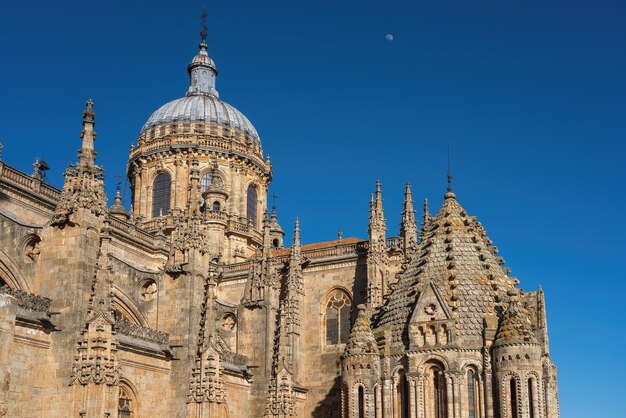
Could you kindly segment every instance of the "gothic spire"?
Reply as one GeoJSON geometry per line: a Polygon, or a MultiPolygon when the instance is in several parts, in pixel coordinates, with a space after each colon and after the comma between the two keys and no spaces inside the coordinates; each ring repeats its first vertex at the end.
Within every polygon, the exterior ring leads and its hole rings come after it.
{"type": "Polygon", "coordinates": [[[370,214],[368,230],[368,253],[367,260],[368,294],[367,299],[370,306],[375,307],[382,305],[383,297],[388,291],[388,282],[387,278],[388,272],[388,260],[386,240],[386,226],[383,212],[381,183],[379,179],[376,183],[376,190],[370,201],[370,214]]]}
{"type": "Polygon", "coordinates": [[[303,294],[304,292],[302,277],[302,266],[303,260],[301,250],[301,244],[299,218],[296,218],[294,229],[294,234],[293,243],[289,257],[289,268],[287,280],[288,289],[288,293],[293,294],[303,294]]]}
{"type": "Polygon", "coordinates": [[[295,251],[297,251],[298,255],[300,254],[301,250],[301,245],[300,230],[299,219],[300,218],[296,217],[294,229],[294,234],[292,250],[292,257],[295,251]]]}
{"type": "Polygon", "coordinates": [[[379,238],[382,236],[384,240],[386,229],[383,207],[382,190],[380,180],[377,180],[375,193],[371,196],[370,207],[369,232],[370,240],[374,237],[379,238]]]}
{"type": "Polygon", "coordinates": [[[400,228],[400,236],[402,239],[405,252],[409,249],[416,239],[417,228],[415,218],[415,214],[410,183],[406,183],[405,190],[402,217],[400,228]]]}
{"type": "Polygon", "coordinates": [[[93,170],[95,159],[94,140],[95,142],[96,132],[94,131],[95,121],[95,113],[93,110],[93,102],[90,98],[86,103],[86,108],[83,114],[83,129],[81,133],[82,143],[81,149],[79,151],[79,168],[82,169],[93,170]]]}
{"type": "Polygon", "coordinates": [[[82,145],[79,151],[77,164],[71,164],[64,174],[65,179],[61,195],[50,224],[60,226],[66,224],[69,220],[69,216],[80,208],[85,209],[97,216],[103,215],[107,212],[106,201],[106,196],[104,192],[103,173],[102,168],[95,165],[95,157],[94,142],[96,134],[94,127],[95,114],[93,110],[93,102],[88,99],[83,116],[83,129],[81,133],[82,145]]]}

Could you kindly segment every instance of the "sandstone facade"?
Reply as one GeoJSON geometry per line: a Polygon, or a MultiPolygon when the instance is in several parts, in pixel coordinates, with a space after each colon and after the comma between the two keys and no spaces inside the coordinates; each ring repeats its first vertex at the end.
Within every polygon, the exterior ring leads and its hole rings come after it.
{"type": "Polygon", "coordinates": [[[549,354],[545,305],[543,291],[523,292],[477,220],[465,212],[450,189],[435,217],[426,209],[419,229],[409,185],[406,189],[400,237],[387,237],[380,182],[372,195],[368,239],[344,238],[302,246],[300,226],[296,220],[293,247],[283,248],[283,234],[275,209],[268,211],[267,192],[273,173],[254,127],[238,110],[220,100],[215,83],[218,69],[208,55],[204,30],[199,52],[189,66],[190,86],[186,96],[163,106],[149,118],[129,156],[128,174],[133,194],[129,213],[122,204],[119,190],[113,205],[107,208],[103,170],[95,164],[95,113],[89,100],[83,115],[82,143],[76,163],[67,168],[62,191],[44,183],[38,165],[31,176],[0,162],[0,417],[286,417],[555,418],[559,416],[556,371],[549,354]]]}

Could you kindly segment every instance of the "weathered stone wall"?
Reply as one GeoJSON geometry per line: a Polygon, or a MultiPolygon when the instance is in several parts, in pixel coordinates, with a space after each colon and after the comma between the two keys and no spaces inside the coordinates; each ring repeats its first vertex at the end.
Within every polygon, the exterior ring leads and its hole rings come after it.
{"type": "Polygon", "coordinates": [[[62,411],[67,409],[67,405],[60,405],[54,398],[55,392],[67,392],[67,385],[59,379],[54,367],[50,366],[56,362],[51,357],[51,339],[50,334],[43,331],[21,326],[16,326],[15,330],[12,355],[10,360],[11,376],[8,417],[63,416],[62,411]]]}

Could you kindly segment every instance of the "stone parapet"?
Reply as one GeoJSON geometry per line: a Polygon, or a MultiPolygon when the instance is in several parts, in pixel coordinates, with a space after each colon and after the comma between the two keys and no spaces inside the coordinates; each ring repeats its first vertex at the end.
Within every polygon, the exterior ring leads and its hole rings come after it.
{"type": "Polygon", "coordinates": [[[117,321],[114,328],[117,333],[120,334],[139,339],[145,341],[157,343],[157,344],[167,346],[169,342],[169,337],[168,333],[134,324],[128,321],[117,321]]]}
{"type": "Polygon", "coordinates": [[[24,310],[32,312],[38,312],[48,314],[51,299],[39,296],[16,289],[12,289],[5,285],[6,286],[0,287],[0,294],[10,295],[16,299],[18,308],[24,310]]]}

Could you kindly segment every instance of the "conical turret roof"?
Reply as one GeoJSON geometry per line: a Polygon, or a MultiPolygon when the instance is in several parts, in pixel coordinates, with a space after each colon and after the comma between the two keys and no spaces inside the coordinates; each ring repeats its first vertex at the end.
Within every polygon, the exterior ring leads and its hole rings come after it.
{"type": "Polygon", "coordinates": [[[431,282],[438,290],[448,305],[455,321],[454,335],[468,341],[474,340],[481,344],[483,333],[483,319],[486,314],[495,314],[496,308],[504,298],[507,291],[514,288],[516,280],[508,276],[508,268],[502,267],[503,260],[496,256],[497,248],[492,245],[482,226],[475,218],[468,215],[458,202],[454,193],[448,191],[445,196],[445,200],[437,215],[425,224],[420,243],[410,256],[406,268],[399,275],[399,280],[378,315],[377,326],[390,326],[392,333],[392,346],[399,348],[408,345],[408,323],[425,284],[431,282]]]}
{"type": "Polygon", "coordinates": [[[520,301],[518,295],[513,293],[506,310],[503,314],[501,325],[497,333],[494,345],[497,346],[512,344],[529,343],[538,343],[537,339],[533,331],[529,313],[520,301]]]}
{"type": "Polygon", "coordinates": [[[370,320],[365,305],[358,305],[358,315],[356,320],[352,327],[348,341],[346,345],[344,356],[350,355],[369,354],[379,354],[376,341],[370,326],[370,320]]]}

